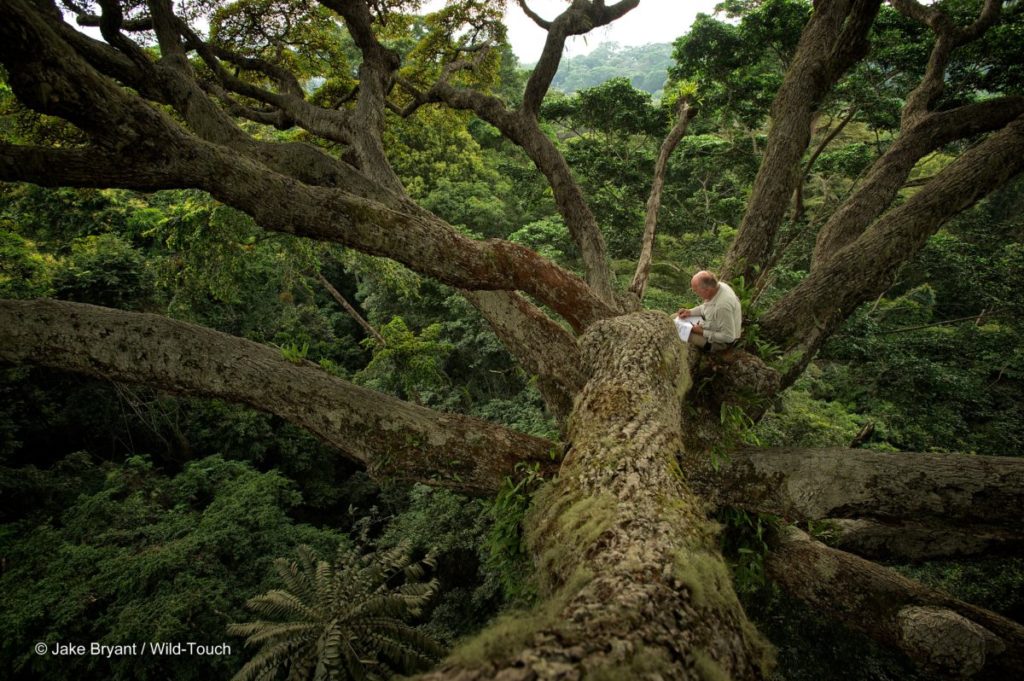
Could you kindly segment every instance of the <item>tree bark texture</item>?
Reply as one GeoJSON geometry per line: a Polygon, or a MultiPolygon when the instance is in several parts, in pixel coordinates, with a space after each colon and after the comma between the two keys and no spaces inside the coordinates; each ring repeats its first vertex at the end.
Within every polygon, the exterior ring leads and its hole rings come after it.
{"type": "Polygon", "coordinates": [[[717,473],[709,470],[697,485],[716,504],[775,514],[792,521],[815,520],[831,518],[868,518],[886,522],[933,523],[947,528],[981,526],[1020,532],[1024,525],[1024,462],[1021,458],[953,454],[885,453],[859,449],[749,449],[733,452],[717,473]]]}
{"type": "Polygon", "coordinates": [[[903,651],[923,669],[939,677],[990,679],[1000,681],[1017,678],[1024,665],[1024,626],[988,611],[962,602],[912,581],[887,568],[822,544],[795,528],[788,528],[774,543],[765,563],[768,575],[790,593],[882,643],[903,651]]]}
{"type": "Polygon", "coordinates": [[[534,611],[498,621],[449,658],[427,679],[573,679],[604,673],[604,678],[761,679],[770,663],[768,649],[739,606],[703,504],[690,489],[676,461],[681,447],[682,398],[690,387],[686,345],[680,343],[668,316],[657,312],[643,312],[598,322],[580,339],[588,381],[577,398],[569,422],[570,448],[557,479],[539,490],[523,524],[526,541],[536,561],[543,600],[534,611]]]}
{"type": "Polygon", "coordinates": [[[292,363],[272,348],[204,328],[155,315],[118,311],[89,305],[48,300],[30,301],[0,301],[0,361],[15,363],[30,363],[128,383],[142,383],[171,392],[228,399],[277,415],[309,431],[365,465],[372,476],[420,481],[471,494],[494,494],[519,461],[536,462],[547,468],[554,466],[551,453],[559,448],[549,441],[515,432],[488,422],[456,414],[444,414],[332,377],[310,362],[292,363]]]}

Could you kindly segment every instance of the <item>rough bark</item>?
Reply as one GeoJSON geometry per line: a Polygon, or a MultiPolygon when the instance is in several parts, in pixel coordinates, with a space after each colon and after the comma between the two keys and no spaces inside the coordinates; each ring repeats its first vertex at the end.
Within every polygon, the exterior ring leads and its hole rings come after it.
{"type": "Polygon", "coordinates": [[[551,452],[560,450],[555,444],[471,417],[436,412],[332,377],[310,362],[295,364],[284,359],[279,351],[256,343],[156,315],[125,312],[76,303],[42,300],[38,301],[0,301],[0,361],[40,365],[128,383],[142,383],[171,392],[220,398],[242,403],[279,416],[307,430],[365,465],[372,476],[420,481],[471,494],[486,495],[496,493],[505,477],[513,474],[516,462],[537,462],[547,469],[553,466],[551,452]]]}
{"type": "Polygon", "coordinates": [[[1024,112],[1024,97],[1008,97],[970,105],[931,115],[900,134],[886,152],[875,161],[857,190],[831,215],[817,237],[812,260],[812,269],[817,267],[843,247],[855,240],[894,200],[919,160],[953,141],[1000,129],[1024,112]]]}
{"type": "Polygon", "coordinates": [[[868,31],[880,6],[880,0],[823,0],[816,3],[812,16],[802,33],[792,63],[772,104],[772,122],[765,151],[739,231],[726,256],[723,273],[726,278],[745,277],[746,281],[753,282],[757,272],[765,268],[772,251],[776,235],[794,192],[802,177],[800,161],[810,141],[811,127],[818,104],[844,72],[866,53],[868,31]]]}
{"type": "Polygon", "coordinates": [[[937,36],[922,80],[908,96],[902,112],[899,135],[891,148],[874,163],[868,176],[855,194],[840,207],[821,231],[814,252],[814,262],[819,262],[850,242],[891,203],[917,161],[929,153],[954,140],[997,129],[1020,115],[1024,103],[1020,97],[990,100],[942,112],[934,112],[929,109],[944,89],[943,79],[952,51],[955,47],[980,37],[998,17],[1001,3],[987,0],[977,21],[966,29],[959,29],[939,9],[923,7],[912,0],[896,0],[892,5],[902,12],[931,26],[937,36]]]}
{"type": "Polygon", "coordinates": [[[698,481],[700,490],[708,494],[713,503],[775,514],[792,521],[815,520],[831,518],[871,518],[879,521],[929,523],[949,528],[981,526],[1020,532],[1024,524],[1024,459],[1014,457],[981,456],[956,454],[886,453],[857,449],[785,449],[746,449],[733,452],[717,473],[710,471],[698,481]]]}
{"type": "Polygon", "coordinates": [[[702,503],[694,496],[675,460],[681,445],[681,401],[689,386],[685,345],[680,343],[666,314],[644,312],[595,323],[580,340],[589,379],[576,400],[569,428],[572,444],[557,479],[537,493],[523,526],[528,545],[535,559],[544,600],[533,612],[512,615],[489,628],[424,679],[570,679],[597,673],[609,678],[705,679],[710,678],[754,679],[764,675],[765,647],[740,608],[702,503]]]}
{"type": "Polygon", "coordinates": [[[766,558],[765,566],[769,576],[791,594],[882,643],[900,649],[927,672],[943,677],[1003,680],[1016,677],[1024,664],[1024,627],[994,613],[962,602],[912,581],[887,568],[817,542],[801,531],[792,528],[783,532],[766,558]]]}

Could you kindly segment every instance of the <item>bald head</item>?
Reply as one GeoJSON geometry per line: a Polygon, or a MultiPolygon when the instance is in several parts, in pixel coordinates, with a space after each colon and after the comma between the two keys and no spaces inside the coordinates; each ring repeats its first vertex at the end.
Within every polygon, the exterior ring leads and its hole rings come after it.
{"type": "Polygon", "coordinates": [[[718,281],[714,274],[708,271],[700,271],[693,276],[691,280],[691,288],[702,300],[709,300],[714,297],[718,290],[718,281]]]}

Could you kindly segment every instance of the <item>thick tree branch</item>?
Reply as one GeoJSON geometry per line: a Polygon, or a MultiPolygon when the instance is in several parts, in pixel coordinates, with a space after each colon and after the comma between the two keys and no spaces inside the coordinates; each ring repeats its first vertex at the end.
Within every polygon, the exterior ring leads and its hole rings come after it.
{"type": "Polygon", "coordinates": [[[858,238],[828,259],[761,317],[762,328],[767,336],[784,347],[800,347],[812,352],[825,337],[861,303],[875,298],[888,288],[899,266],[913,256],[946,221],[1001,186],[1012,177],[1024,170],[1024,117],[1020,117],[960,156],[937,174],[935,178],[900,206],[889,211],[858,238]]]}
{"type": "Polygon", "coordinates": [[[322,4],[341,15],[351,35],[362,53],[363,59],[359,67],[359,87],[350,125],[353,135],[352,143],[362,169],[374,180],[394,191],[404,193],[402,183],[392,168],[384,151],[382,135],[385,125],[387,95],[393,85],[394,75],[401,63],[398,53],[379,42],[372,28],[372,16],[365,0],[319,0],[322,4]]]}
{"type": "Polygon", "coordinates": [[[545,30],[549,30],[551,26],[551,22],[545,20],[537,14],[526,4],[526,0],[517,0],[517,2],[526,16],[532,20],[536,25],[545,30]]]}
{"type": "MultiPolygon", "coordinates": [[[[338,161],[312,146],[301,143],[267,143],[254,140],[237,126],[234,121],[204,95],[197,83],[193,71],[177,41],[177,34],[167,28],[177,19],[157,6],[154,15],[161,20],[163,43],[167,45],[168,54],[146,71],[119,53],[60,22],[55,27],[61,38],[100,72],[134,88],[145,97],[174,107],[194,132],[203,139],[230,147],[240,153],[264,163],[271,168],[305,183],[326,186],[344,186],[366,196],[375,194],[368,181],[348,165],[338,161]]],[[[276,121],[262,120],[268,124],[276,121]]]]}
{"type": "Polygon", "coordinates": [[[823,0],[816,4],[811,18],[803,31],[791,64],[772,105],[772,121],[767,145],[738,234],[727,254],[723,274],[727,279],[742,276],[749,282],[756,281],[755,273],[764,269],[772,252],[777,232],[801,176],[800,161],[809,143],[813,116],[821,100],[845,72],[866,53],[868,32],[880,5],[880,0],[823,0]]]}
{"type": "Polygon", "coordinates": [[[602,1],[576,0],[547,26],[548,33],[542,53],[526,85],[521,112],[535,119],[539,111],[541,103],[549,88],[558,68],[566,40],[569,36],[584,34],[598,27],[606,25],[626,14],[638,5],[638,0],[622,0],[607,8],[602,1]]]}
{"type": "Polygon", "coordinates": [[[945,558],[957,558],[984,555],[1020,555],[1024,549],[1024,533],[1019,529],[973,525],[968,528],[951,527],[947,524],[913,522],[882,522],[865,519],[828,519],[825,524],[827,535],[826,540],[829,545],[872,560],[915,562],[945,558]]]}
{"type": "Polygon", "coordinates": [[[769,576],[791,594],[820,612],[905,653],[925,671],[942,677],[1004,679],[1014,678],[1024,664],[1024,627],[993,612],[962,602],[912,581],[887,568],[821,544],[795,528],[787,528],[774,543],[764,563],[769,576]]]}
{"type": "Polygon", "coordinates": [[[867,175],[856,191],[836,210],[819,232],[812,260],[812,268],[818,267],[839,250],[853,241],[890,205],[904,185],[905,180],[921,158],[951,142],[1000,129],[1024,113],[1024,97],[1012,96],[975,103],[921,117],[915,125],[904,130],[884,154],[873,163],[867,175]]]}
{"type": "Polygon", "coordinates": [[[493,494],[519,461],[537,462],[550,469],[553,443],[470,417],[435,412],[330,376],[311,363],[292,364],[279,351],[253,342],[156,315],[125,312],[76,303],[42,300],[34,301],[0,301],[0,361],[45,366],[122,382],[141,383],[176,393],[220,398],[242,403],[279,416],[311,432],[363,464],[373,476],[421,481],[472,494],[493,494]]]}
{"type": "Polygon", "coordinates": [[[410,113],[425,103],[441,101],[456,109],[470,110],[500,130],[504,136],[522,148],[545,176],[552,188],[557,207],[581,253],[588,282],[602,300],[614,307],[618,306],[612,283],[614,279],[608,260],[603,235],[564,158],[552,142],[540,129],[537,118],[541,103],[557,70],[567,36],[584,34],[597,27],[608,24],[624,15],[638,4],[638,0],[622,0],[608,7],[602,0],[576,0],[553,20],[546,23],[521,2],[524,11],[536,22],[546,28],[548,35],[542,54],[527,83],[522,106],[518,111],[510,112],[498,98],[474,91],[453,87],[444,77],[425,93],[409,88],[415,100],[402,114],[410,113]]]}
{"type": "Polygon", "coordinates": [[[136,159],[119,154],[111,154],[95,148],[66,149],[0,144],[0,181],[14,182],[23,181],[50,187],[90,187],[103,186],[148,191],[182,187],[182,174],[176,164],[161,163],[143,159],[136,159]]]}
{"type": "Polygon", "coordinates": [[[463,88],[456,88],[441,80],[422,96],[421,101],[442,101],[453,108],[472,111],[484,120],[499,129],[505,137],[522,148],[547,179],[552,189],[557,208],[580,252],[585,268],[587,281],[601,299],[611,306],[616,306],[612,283],[614,279],[608,259],[604,237],[564,157],[552,141],[544,134],[535,118],[507,110],[503,102],[495,97],[463,88]]]}
{"type": "Polygon", "coordinates": [[[954,49],[979,38],[998,20],[1003,0],[986,0],[977,20],[965,29],[961,29],[938,7],[921,5],[915,0],[891,0],[891,4],[900,12],[928,26],[936,37],[925,72],[920,83],[908,96],[903,110],[901,127],[911,126],[922,116],[927,115],[935,101],[943,93],[945,72],[954,49]]]}
{"type": "MultiPolygon", "coordinates": [[[[121,30],[129,32],[139,32],[153,29],[153,22],[151,17],[141,17],[133,19],[127,19],[122,21],[120,26],[121,30]]],[[[100,27],[102,18],[100,16],[91,14],[76,14],[75,21],[79,26],[88,27],[100,27]]]]}
{"type": "Polygon", "coordinates": [[[792,521],[850,518],[862,518],[891,523],[906,522],[938,525],[949,528],[983,526],[1020,532],[1024,524],[1024,458],[952,454],[886,453],[860,449],[746,449],[733,452],[717,472],[705,471],[698,486],[716,504],[775,514],[792,521]]]}

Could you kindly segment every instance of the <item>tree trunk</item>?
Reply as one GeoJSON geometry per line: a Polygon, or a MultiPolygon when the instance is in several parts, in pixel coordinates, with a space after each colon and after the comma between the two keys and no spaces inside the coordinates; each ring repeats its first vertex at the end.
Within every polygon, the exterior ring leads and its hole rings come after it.
{"type": "Polygon", "coordinates": [[[524,523],[526,541],[535,561],[543,601],[530,612],[505,616],[458,650],[427,679],[573,679],[592,674],[617,679],[652,678],[675,679],[761,679],[770,663],[769,649],[746,618],[733,590],[729,572],[718,550],[714,525],[706,519],[706,508],[690,489],[676,461],[681,447],[682,400],[690,386],[686,345],[680,343],[667,316],[657,312],[643,312],[595,323],[580,340],[588,382],[576,398],[569,422],[570,448],[558,478],[538,491],[524,523]]]}

